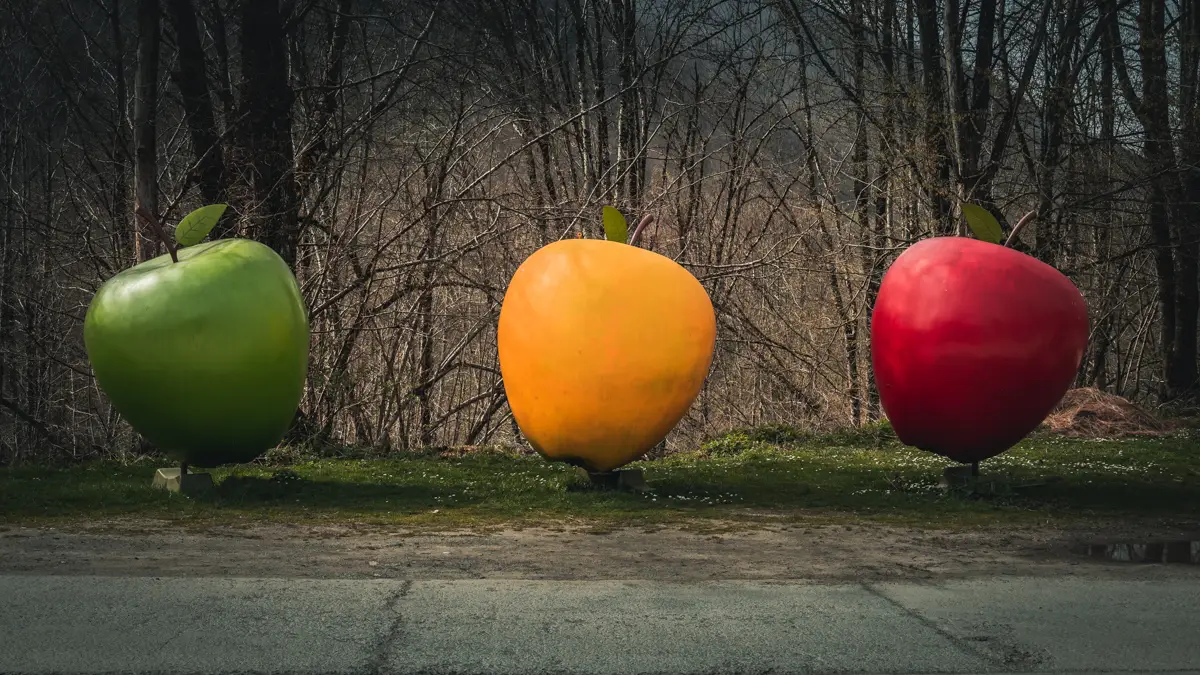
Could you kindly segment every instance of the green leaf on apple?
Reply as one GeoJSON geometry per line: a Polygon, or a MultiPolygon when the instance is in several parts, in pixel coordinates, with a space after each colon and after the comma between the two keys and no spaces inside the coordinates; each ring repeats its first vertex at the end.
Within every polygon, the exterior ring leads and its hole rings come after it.
{"type": "Polygon", "coordinates": [[[963,203],[962,208],[963,214],[976,238],[987,242],[999,244],[1003,238],[1003,231],[997,219],[984,207],[975,204],[963,203]]]}
{"type": "Polygon", "coordinates": [[[602,211],[603,213],[603,224],[605,232],[605,238],[610,241],[616,241],[620,243],[626,243],[628,234],[628,227],[627,222],[623,215],[616,208],[609,206],[604,206],[602,211]]]}
{"type": "Polygon", "coordinates": [[[206,237],[216,224],[227,208],[228,204],[214,204],[199,208],[185,216],[176,227],[175,234],[175,239],[178,244],[185,247],[197,244],[206,237]]]}

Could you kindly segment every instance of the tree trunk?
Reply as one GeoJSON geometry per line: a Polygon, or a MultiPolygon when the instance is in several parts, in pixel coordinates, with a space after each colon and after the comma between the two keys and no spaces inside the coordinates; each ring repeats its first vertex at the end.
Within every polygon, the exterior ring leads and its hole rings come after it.
{"type": "MultiPolygon", "coordinates": [[[[869,140],[865,114],[860,112],[857,119],[852,155],[852,187],[855,199],[855,209],[860,245],[860,263],[865,274],[870,275],[875,263],[872,231],[873,227],[870,196],[871,188],[869,169],[869,140]]],[[[860,341],[858,335],[859,316],[850,316],[848,322],[848,329],[846,333],[850,386],[851,416],[854,426],[861,426],[863,421],[863,388],[860,382],[859,365],[860,341]]],[[[865,94],[865,33],[863,26],[862,0],[852,0],[850,7],[851,37],[853,50],[853,68],[855,95],[861,102],[865,94]]],[[[865,307],[866,325],[869,332],[869,307],[865,307]]],[[[866,305],[872,304],[868,298],[866,305]]]]}
{"type": "MultiPolygon", "coordinates": [[[[1106,166],[1104,188],[1107,192],[1113,188],[1115,152],[1117,148],[1115,129],[1116,113],[1112,51],[1114,47],[1109,31],[1104,31],[1101,37],[1100,62],[1100,80],[1099,84],[1101,128],[1100,134],[1101,148],[1106,166]]],[[[1098,308],[1093,306],[1094,313],[1102,316],[1095,330],[1095,336],[1092,346],[1092,369],[1084,384],[1106,391],[1108,378],[1108,354],[1112,346],[1117,324],[1116,319],[1120,304],[1113,301],[1113,296],[1120,292],[1120,284],[1108,283],[1105,287],[1105,304],[1098,308]]],[[[1096,257],[1110,256],[1109,249],[1115,223],[1111,199],[1107,207],[1102,210],[1101,223],[1096,232],[1096,257]]]]}
{"type": "Polygon", "coordinates": [[[607,97],[606,79],[608,75],[606,67],[605,53],[604,30],[599,0],[592,0],[594,33],[593,46],[593,80],[595,85],[596,119],[596,169],[598,180],[597,196],[604,200],[612,200],[612,193],[610,187],[613,183],[608,174],[612,165],[609,144],[609,123],[606,105],[601,104],[607,97]]]}
{"type": "Polygon", "coordinates": [[[612,0],[613,12],[619,29],[618,40],[618,68],[622,92],[619,97],[617,162],[618,186],[616,197],[619,203],[627,204],[631,210],[636,210],[640,193],[639,174],[635,167],[639,154],[639,141],[637,132],[639,128],[638,97],[640,88],[635,80],[636,58],[636,12],[634,0],[612,0]]]}
{"type": "Polygon", "coordinates": [[[969,108],[964,111],[965,117],[961,146],[961,156],[964,191],[970,200],[987,202],[991,200],[990,186],[981,183],[982,145],[988,125],[990,108],[992,103],[991,81],[994,76],[992,71],[997,4],[996,0],[980,0],[974,63],[972,70],[969,108]]]}
{"type": "Polygon", "coordinates": [[[1145,157],[1150,165],[1152,180],[1149,224],[1155,248],[1155,263],[1158,276],[1162,326],[1160,346],[1163,355],[1165,395],[1170,398],[1175,383],[1172,365],[1176,363],[1178,321],[1177,310],[1178,277],[1172,249],[1174,243],[1170,225],[1180,205],[1177,168],[1170,123],[1170,102],[1168,94],[1168,70],[1166,54],[1165,0],[1141,0],[1141,10],[1138,18],[1142,69],[1142,120],[1144,128],[1145,157]]]}
{"type": "Polygon", "coordinates": [[[1181,213],[1174,219],[1176,227],[1178,274],[1176,300],[1177,321],[1173,338],[1174,343],[1167,375],[1168,397],[1194,396],[1197,392],[1197,324],[1200,312],[1200,207],[1200,98],[1200,5],[1197,0],[1182,0],[1181,5],[1179,50],[1180,76],[1179,114],[1183,127],[1180,152],[1183,195],[1177,203],[1181,213]]]}
{"type": "Polygon", "coordinates": [[[242,73],[239,95],[239,127],[237,152],[247,183],[238,208],[245,229],[255,238],[271,247],[291,266],[295,265],[301,232],[297,216],[298,188],[292,169],[294,158],[291,130],[294,95],[288,80],[285,22],[277,3],[271,0],[247,0],[242,4],[241,35],[254,38],[241,40],[242,73]]]}
{"type": "Polygon", "coordinates": [[[329,45],[326,54],[326,64],[320,82],[320,95],[312,112],[310,125],[313,139],[297,161],[298,171],[297,181],[307,192],[311,192],[317,170],[327,158],[330,148],[329,138],[330,126],[338,108],[339,88],[342,78],[345,47],[349,36],[349,19],[353,6],[352,0],[339,0],[329,45]]]}
{"type": "MultiPolygon", "coordinates": [[[[942,29],[943,33],[943,62],[945,67],[944,74],[947,94],[945,106],[947,125],[950,135],[949,149],[951,153],[952,166],[957,168],[956,175],[961,179],[969,174],[970,167],[965,166],[964,157],[964,148],[966,131],[964,115],[966,111],[966,84],[961,55],[961,27],[959,23],[959,0],[941,0],[943,9],[942,29]]],[[[953,186],[956,192],[961,191],[961,185],[953,186]]]]}
{"type": "MultiPolygon", "coordinates": [[[[127,84],[125,56],[125,38],[120,0],[112,0],[108,16],[114,49],[109,71],[114,85],[116,100],[113,107],[117,119],[111,141],[109,160],[113,165],[112,190],[113,212],[121,218],[130,217],[134,211],[130,205],[130,175],[131,164],[128,144],[132,136],[128,116],[123,113],[130,100],[127,84]]],[[[113,247],[124,262],[131,256],[137,261],[137,253],[140,249],[140,223],[134,216],[130,228],[119,228],[113,240],[113,247]]]]}
{"type": "Polygon", "coordinates": [[[224,161],[215,122],[212,100],[209,91],[206,59],[200,39],[195,12],[191,0],[167,0],[167,8],[175,35],[178,55],[178,67],[170,74],[180,94],[196,167],[195,177],[204,204],[222,203],[224,199],[224,161]]]}
{"type": "MultiPolygon", "coordinates": [[[[872,315],[881,283],[883,269],[887,266],[889,257],[886,252],[887,242],[891,235],[891,208],[889,186],[891,170],[888,164],[888,146],[896,147],[896,120],[901,113],[897,93],[899,85],[895,64],[893,33],[896,22],[896,0],[883,0],[882,17],[882,31],[879,54],[885,85],[882,125],[879,131],[876,176],[874,181],[875,211],[869,249],[872,255],[867,270],[866,305],[864,309],[866,335],[870,336],[872,315]]],[[[871,422],[877,421],[882,414],[879,392],[875,381],[873,368],[867,368],[867,419],[871,422]]]]}
{"type": "Polygon", "coordinates": [[[926,191],[933,201],[936,224],[936,233],[943,235],[953,234],[957,228],[952,216],[950,196],[951,158],[945,131],[949,111],[945,103],[945,83],[942,65],[942,53],[936,0],[915,0],[918,28],[920,40],[921,63],[924,75],[925,111],[925,137],[926,151],[932,155],[935,177],[932,185],[926,185],[926,191]]]}
{"type": "Polygon", "coordinates": [[[1036,257],[1052,266],[1058,266],[1059,251],[1064,246],[1052,215],[1056,208],[1058,171],[1061,164],[1065,125],[1069,123],[1071,98],[1074,90],[1074,62],[1072,57],[1076,49],[1081,23],[1084,17],[1083,4],[1072,0],[1065,11],[1056,0],[1060,11],[1054,13],[1063,21],[1057,33],[1061,36],[1055,50],[1047,45],[1046,74],[1045,79],[1049,84],[1046,90],[1042,129],[1042,138],[1037,179],[1038,193],[1038,211],[1041,221],[1034,231],[1035,239],[1034,251],[1036,257]]]}
{"type": "Polygon", "coordinates": [[[591,105],[591,75],[588,65],[589,46],[592,41],[584,9],[579,0],[572,0],[569,4],[573,14],[575,33],[575,55],[578,105],[581,116],[577,125],[582,166],[585,184],[583,194],[588,195],[594,194],[597,179],[595,161],[595,144],[593,136],[592,114],[587,112],[591,105]]]}
{"type": "MultiPolygon", "coordinates": [[[[18,224],[16,189],[5,190],[4,201],[4,211],[0,225],[0,344],[7,348],[0,350],[0,400],[5,400],[7,396],[9,380],[7,376],[11,358],[8,346],[13,344],[13,331],[16,302],[15,286],[17,254],[15,236],[18,224]]],[[[11,152],[15,155],[18,151],[14,144],[11,152]]],[[[7,140],[7,133],[2,137],[7,140]]]]}
{"type": "MultiPolygon", "coordinates": [[[[138,35],[138,58],[135,83],[134,116],[135,154],[135,186],[137,203],[149,213],[158,217],[156,124],[158,71],[160,36],[160,10],[158,0],[138,0],[137,11],[138,35]]],[[[139,234],[135,241],[135,258],[140,262],[157,254],[159,242],[153,238],[144,243],[141,234],[146,228],[137,227],[138,217],[134,214],[135,229],[139,234]]]]}

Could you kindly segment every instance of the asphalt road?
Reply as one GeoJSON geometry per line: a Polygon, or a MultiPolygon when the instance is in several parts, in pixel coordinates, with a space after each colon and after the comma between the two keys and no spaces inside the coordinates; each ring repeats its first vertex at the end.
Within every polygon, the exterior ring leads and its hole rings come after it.
{"type": "Polygon", "coordinates": [[[1079,577],[1059,579],[1014,577],[914,583],[848,584],[747,581],[712,582],[459,580],[449,581],[101,577],[0,575],[0,673],[424,673],[571,674],[648,673],[678,675],[696,673],[1001,673],[1034,672],[1109,673],[1200,673],[1200,577],[1139,581],[1079,577]]]}

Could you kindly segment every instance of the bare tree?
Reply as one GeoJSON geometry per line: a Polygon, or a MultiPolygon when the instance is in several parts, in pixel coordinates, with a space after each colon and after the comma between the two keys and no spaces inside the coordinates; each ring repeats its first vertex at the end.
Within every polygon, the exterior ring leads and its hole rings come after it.
{"type": "Polygon", "coordinates": [[[508,0],[317,0],[277,3],[242,0],[47,0],[32,7],[11,0],[0,5],[0,81],[11,94],[0,108],[0,460],[145,451],[93,383],[79,333],[85,306],[102,280],[156,251],[129,221],[137,204],[169,221],[206,202],[232,206],[212,235],[253,237],[276,249],[298,274],[313,328],[310,377],[290,439],[319,446],[353,444],[389,451],[432,445],[520,442],[496,363],[495,320],[509,277],[530,252],[561,237],[602,237],[599,208],[613,203],[635,220],[655,216],[642,244],[685,265],[706,286],[718,311],[718,350],[706,388],[667,445],[689,444],[724,428],[768,422],[831,426],[868,423],[881,415],[869,360],[870,316],[884,272],[895,256],[920,238],[960,233],[959,203],[981,202],[1003,222],[1032,209],[1039,217],[1016,245],[1067,272],[1088,298],[1095,333],[1078,381],[1146,401],[1186,400],[1196,394],[1200,177],[1200,21],[1195,0],[939,0],[564,0],[555,3],[508,0]]]}

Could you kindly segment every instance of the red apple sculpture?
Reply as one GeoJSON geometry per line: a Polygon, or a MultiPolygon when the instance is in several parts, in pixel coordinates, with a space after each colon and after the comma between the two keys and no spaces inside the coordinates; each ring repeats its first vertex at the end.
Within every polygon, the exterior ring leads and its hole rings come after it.
{"type": "Polygon", "coordinates": [[[964,463],[976,463],[1010,449],[1043,421],[1073,383],[1090,333],[1086,303],[1078,288],[1058,270],[1032,257],[999,244],[965,237],[945,236],[923,240],[904,251],[884,274],[872,315],[871,356],[882,407],[901,442],[964,463]]]}

